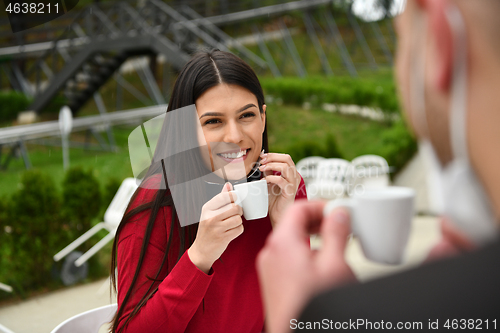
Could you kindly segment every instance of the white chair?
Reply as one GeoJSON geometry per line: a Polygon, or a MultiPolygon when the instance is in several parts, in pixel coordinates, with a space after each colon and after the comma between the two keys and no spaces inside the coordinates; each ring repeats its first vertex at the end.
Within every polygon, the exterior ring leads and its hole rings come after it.
{"type": "MultiPolygon", "coordinates": [[[[9,292],[9,293],[13,292],[13,288],[11,286],[1,283],[0,284],[0,290],[4,290],[5,292],[9,292]]],[[[0,325],[0,333],[14,333],[14,332],[1,324],[0,325]]]]}
{"type": "Polygon", "coordinates": [[[51,331],[51,333],[98,333],[101,326],[107,323],[111,322],[117,310],[117,304],[115,303],[87,311],[74,316],[64,321],[51,331]]]}
{"type": "Polygon", "coordinates": [[[10,293],[13,292],[13,288],[11,286],[1,283],[0,284],[0,290],[3,290],[10,293]]]}
{"type": "Polygon", "coordinates": [[[13,331],[4,326],[0,324],[0,333],[14,333],[13,331]]]}
{"type": "Polygon", "coordinates": [[[377,188],[389,186],[390,180],[388,175],[390,170],[388,163],[383,157],[376,155],[363,155],[356,158],[351,161],[353,174],[350,191],[356,191],[360,188],[365,189],[377,188]]]}
{"type": "Polygon", "coordinates": [[[122,183],[106,211],[104,215],[104,221],[97,224],[58,253],[53,257],[56,262],[62,259],[95,234],[102,229],[106,229],[109,233],[85,253],[78,258],[74,263],[75,267],[80,267],[82,265],[110,241],[114,238],[118,226],[125,212],[125,210],[133,194],[138,187],[135,178],[126,178],[122,183]]]}
{"type": "Polygon", "coordinates": [[[302,177],[303,178],[306,185],[313,181],[316,176],[318,163],[323,160],[325,160],[325,158],[320,156],[312,156],[301,159],[296,165],[296,168],[299,173],[302,177]]]}
{"type": "Polygon", "coordinates": [[[350,162],[346,160],[337,158],[332,158],[328,159],[325,159],[319,162],[317,168],[317,173],[315,179],[307,186],[308,198],[310,199],[315,198],[324,199],[334,199],[345,196],[347,192],[347,185],[350,178],[351,166],[350,162]]]}

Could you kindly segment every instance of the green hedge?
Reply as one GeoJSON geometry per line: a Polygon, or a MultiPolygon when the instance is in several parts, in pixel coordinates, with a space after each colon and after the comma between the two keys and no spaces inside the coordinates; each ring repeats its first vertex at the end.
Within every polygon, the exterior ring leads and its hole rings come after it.
{"type": "MultiPolygon", "coordinates": [[[[376,154],[385,158],[397,173],[417,151],[417,144],[401,117],[392,117],[401,113],[398,98],[393,78],[391,73],[385,73],[372,78],[330,77],[315,77],[299,78],[295,77],[273,78],[265,78],[260,81],[267,97],[272,96],[274,104],[278,98],[284,103],[302,106],[305,102],[310,103],[313,108],[319,110],[322,103],[341,104],[350,104],[380,108],[387,116],[388,121],[381,124],[386,128],[381,131],[380,139],[377,145],[373,145],[372,151],[366,153],[376,154]]],[[[334,134],[338,136],[338,132],[328,135],[326,142],[321,142],[307,138],[286,148],[286,152],[291,155],[295,162],[308,156],[343,157],[336,144],[334,134]]],[[[353,150],[347,145],[345,139],[339,138],[342,150],[347,152],[353,150]]],[[[364,135],[361,133],[354,133],[351,135],[364,135]]]]}
{"type": "Polygon", "coordinates": [[[88,230],[91,226],[91,220],[99,214],[101,207],[101,194],[99,182],[93,174],[92,170],[87,171],[80,167],[73,167],[68,170],[63,181],[63,207],[62,214],[71,229],[80,230],[88,230]]]}
{"type": "MultiPolygon", "coordinates": [[[[105,208],[109,206],[112,197],[109,193],[106,200],[101,200],[101,186],[92,170],[84,170],[77,167],[67,170],[62,186],[62,193],[59,192],[52,178],[45,173],[37,170],[28,170],[23,173],[18,190],[9,197],[0,198],[0,273],[0,281],[12,285],[17,295],[25,296],[28,292],[54,288],[61,285],[58,274],[62,262],[56,264],[53,260],[54,255],[90,228],[92,223],[97,217],[101,219],[105,208]]],[[[102,265],[95,256],[89,261],[89,277],[94,278],[104,276],[108,273],[108,265],[102,265]]],[[[111,180],[105,185],[107,193],[116,188],[116,180],[111,180]]],[[[97,239],[92,239],[77,250],[86,251],[97,239]]],[[[0,298],[13,297],[4,293],[0,298]]]]}
{"type": "Polygon", "coordinates": [[[15,91],[0,91],[0,121],[12,120],[16,118],[19,112],[27,110],[27,109],[31,102],[30,98],[19,92],[15,91]]]}
{"type": "Polygon", "coordinates": [[[306,157],[311,156],[322,156],[326,158],[343,158],[343,155],[339,149],[335,138],[332,134],[328,134],[324,143],[320,143],[316,141],[308,140],[302,141],[290,147],[287,152],[292,158],[296,162],[297,162],[306,157]]]}
{"type": "MultiPolygon", "coordinates": [[[[5,244],[3,248],[4,266],[1,273],[2,279],[22,293],[32,289],[49,284],[51,280],[51,269],[53,265],[51,258],[55,254],[54,249],[63,245],[59,236],[61,218],[59,214],[60,206],[60,199],[54,183],[50,177],[40,172],[33,170],[23,174],[20,188],[11,197],[10,204],[7,208],[7,220],[11,231],[4,236],[5,244]]],[[[64,241],[68,240],[64,236],[64,241]]]]}
{"type": "Polygon", "coordinates": [[[280,99],[285,103],[301,105],[306,102],[310,103],[314,106],[319,106],[324,103],[339,104],[354,104],[362,106],[367,106],[379,108],[385,113],[392,114],[400,112],[396,89],[391,76],[387,77],[383,76],[377,79],[363,78],[337,77],[314,77],[300,78],[294,77],[272,78],[265,78],[261,79],[261,84],[267,96],[271,96],[275,99],[280,99]]]}
{"type": "Polygon", "coordinates": [[[382,150],[379,154],[385,158],[390,166],[394,168],[397,171],[401,170],[403,167],[413,156],[417,152],[418,148],[417,144],[414,138],[410,133],[406,125],[403,120],[400,120],[395,122],[389,130],[383,133],[382,138],[382,150]]]}

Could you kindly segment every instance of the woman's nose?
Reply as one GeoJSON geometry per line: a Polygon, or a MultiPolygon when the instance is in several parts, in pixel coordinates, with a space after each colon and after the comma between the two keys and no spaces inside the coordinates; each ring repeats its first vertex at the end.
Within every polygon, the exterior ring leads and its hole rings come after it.
{"type": "Polygon", "coordinates": [[[224,142],[239,143],[243,138],[243,134],[241,128],[235,123],[229,123],[226,127],[225,137],[224,142]]]}

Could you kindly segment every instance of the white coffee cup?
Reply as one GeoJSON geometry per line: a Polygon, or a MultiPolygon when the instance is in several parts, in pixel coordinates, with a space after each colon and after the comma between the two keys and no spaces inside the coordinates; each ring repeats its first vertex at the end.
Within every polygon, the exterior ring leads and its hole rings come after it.
{"type": "Polygon", "coordinates": [[[337,207],[345,207],[351,212],[351,227],[353,234],[359,238],[364,253],[366,258],[380,263],[391,264],[400,264],[404,261],[405,250],[409,237],[414,210],[415,191],[411,188],[399,187],[386,187],[377,189],[366,189],[362,192],[354,194],[352,198],[332,200],[325,206],[324,211],[325,216],[337,207]]]}
{"type": "Polygon", "coordinates": [[[243,215],[246,220],[251,220],[266,217],[268,213],[268,195],[267,180],[262,179],[257,181],[234,185],[234,192],[236,192],[237,196],[236,204],[240,205],[243,209],[243,215]]]}

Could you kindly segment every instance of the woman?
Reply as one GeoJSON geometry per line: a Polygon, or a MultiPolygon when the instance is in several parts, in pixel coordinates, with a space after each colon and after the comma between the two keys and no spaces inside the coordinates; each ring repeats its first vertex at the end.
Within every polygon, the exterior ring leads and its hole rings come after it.
{"type": "MultiPolygon", "coordinates": [[[[176,81],[166,114],[180,114],[189,105],[196,105],[195,120],[203,135],[193,139],[193,135],[186,135],[178,130],[162,131],[165,141],[156,148],[154,161],[158,161],[165,152],[161,152],[172,133],[182,138],[183,142],[194,140],[206,142],[209,152],[226,160],[228,164],[239,162],[247,175],[255,177],[254,165],[259,160],[261,176],[267,180],[269,192],[269,212],[267,217],[246,222],[239,206],[234,204],[235,198],[231,183],[226,183],[221,192],[203,206],[199,215],[199,223],[180,225],[176,206],[169,188],[180,182],[189,183],[177,175],[167,172],[169,163],[174,164],[187,157],[164,159],[151,167],[145,177],[143,183],[133,196],[116,234],[113,250],[112,271],[117,267],[117,280],[113,279],[113,285],[118,291],[119,308],[113,322],[112,332],[261,332],[265,323],[255,264],[256,255],[263,246],[266,238],[285,210],[295,199],[306,198],[304,185],[290,157],[286,155],[267,152],[266,107],[261,86],[253,70],[244,61],[229,53],[216,50],[210,52],[197,54],[187,63],[176,81]],[[224,143],[237,147],[239,151],[216,153],[211,143],[224,143]],[[151,183],[162,183],[157,190],[152,189],[151,183]]],[[[186,164],[195,168],[206,169],[204,159],[186,164]]]]}

